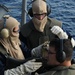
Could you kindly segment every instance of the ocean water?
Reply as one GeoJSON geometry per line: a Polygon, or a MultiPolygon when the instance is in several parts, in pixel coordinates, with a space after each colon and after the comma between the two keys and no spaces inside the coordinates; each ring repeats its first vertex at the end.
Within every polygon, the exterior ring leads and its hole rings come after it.
{"type": "MultiPolygon", "coordinates": [[[[64,30],[65,31],[69,34],[75,39],[75,0],[68,0],[70,1],[66,0],[46,0],[48,6],[51,7],[51,15],[50,13],[49,17],[57,19],[61,21],[62,21],[62,26],[64,30]]],[[[8,14],[14,17],[20,22],[21,22],[22,7],[22,0],[0,0],[0,4],[3,4],[9,8],[9,12],[6,14],[8,14]]],[[[32,0],[27,0],[27,11],[31,6],[31,4],[30,4],[32,0]]],[[[27,15],[27,23],[30,19],[27,15]]],[[[73,55],[74,57],[75,53],[75,51],[73,55]]]]}

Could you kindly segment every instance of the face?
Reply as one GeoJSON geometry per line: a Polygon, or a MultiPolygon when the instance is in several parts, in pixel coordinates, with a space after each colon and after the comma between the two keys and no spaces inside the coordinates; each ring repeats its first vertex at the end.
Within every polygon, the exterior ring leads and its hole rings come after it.
{"type": "Polygon", "coordinates": [[[49,49],[47,59],[47,64],[50,65],[58,65],[59,63],[56,59],[56,55],[55,48],[53,47],[49,47],[49,49]]]}
{"type": "Polygon", "coordinates": [[[45,13],[41,14],[34,14],[34,18],[35,16],[38,20],[42,20],[46,15],[45,13]]]}

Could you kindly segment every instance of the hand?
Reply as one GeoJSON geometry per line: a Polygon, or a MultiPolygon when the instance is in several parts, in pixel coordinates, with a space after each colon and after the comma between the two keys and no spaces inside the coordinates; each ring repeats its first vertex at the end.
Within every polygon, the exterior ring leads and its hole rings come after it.
{"type": "Polygon", "coordinates": [[[68,35],[65,33],[67,32],[65,32],[58,26],[53,26],[51,29],[52,33],[53,33],[59,37],[61,39],[68,39],[68,35]]]}
{"type": "Polygon", "coordinates": [[[42,49],[44,48],[48,49],[49,47],[49,41],[46,41],[46,42],[42,44],[37,47],[33,48],[31,51],[31,55],[35,57],[41,57],[42,56],[41,52],[42,54],[42,49]]]}
{"type": "Polygon", "coordinates": [[[34,57],[41,57],[41,52],[43,44],[39,45],[39,46],[32,49],[31,51],[31,55],[34,57]]]}
{"type": "Polygon", "coordinates": [[[33,72],[34,72],[42,66],[42,63],[41,62],[37,62],[36,59],[33,59],[28,61],[24,64],[26,68],[26,71],[30,73],[33,72]]]}
{"type": "Polygon", "coordinates": [[[32,71],[33,72],[34,72],[39,69],[42,65],[43,64],[35,59],[32,59],[26,62],[27,63],[22,64],[19,66],[15,68],[6,70],[4,73],[4,75],[30,75],[32,71]]]}

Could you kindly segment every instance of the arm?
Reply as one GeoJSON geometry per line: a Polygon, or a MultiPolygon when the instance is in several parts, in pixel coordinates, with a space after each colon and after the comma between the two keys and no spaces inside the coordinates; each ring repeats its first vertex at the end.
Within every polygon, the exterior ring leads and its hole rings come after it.
{"type": "MultiPolygon", "coordinates": [[[[64,29],[62,29],[58,26],[53,26],[51,29],[52,33],[54,33],[56,35],[61,39],[68,39],[68,37],[67,33],[62,30],[64,29]]],[[[72,38],[71,37],[71,42],[73,47],[75,47],[75,40],[72,38]]]]}
{"type": "Polygon", "coordinates": [[[35,71],[41,67],[42,65],[42,63],[40,62],[36,62],[36,59],[34,59],[27,61],[27,62],[15,68],[7,70],[4,72],[4,75],[21,75],[30,74],[30,73],[35,71]]]}

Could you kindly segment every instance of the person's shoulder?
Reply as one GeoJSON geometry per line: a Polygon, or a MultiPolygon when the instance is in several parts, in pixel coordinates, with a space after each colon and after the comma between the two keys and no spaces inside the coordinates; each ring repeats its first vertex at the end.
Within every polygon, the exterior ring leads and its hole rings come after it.
{"type": "Polygon", "coordinates": [[[31,27],[32,21],[31,20],[25,24],[24,25],[20,27],[20,32],[23,36],[27,37],[30,33],[32,31],[31,27]]]}
{"type": "Polygon", "coordinates": [[[50,21],[52,26],[56,26],[55,25],[62,27],[62,22],[56,19],[52,18],[49,18],[48,16],[48,21],[50,21]]]}
{"type": "Polygon", "coordinates": [[[32,21],[30,19],[30,21],[26,23],[20,27],[20,30],[29,28],[32,21]]]}

